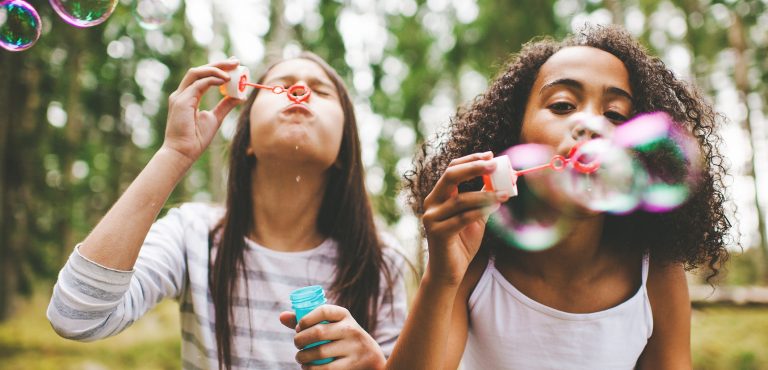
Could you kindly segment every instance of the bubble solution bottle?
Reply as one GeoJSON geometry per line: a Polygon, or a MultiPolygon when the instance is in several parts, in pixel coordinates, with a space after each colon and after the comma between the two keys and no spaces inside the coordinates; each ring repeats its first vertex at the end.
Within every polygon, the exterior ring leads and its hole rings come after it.
{"type": "MultiPolygon", "coordinates": [[[[323,287],[316,285],[297,289],[290,293],[290,298],[293,309],[296,315],[296,319],[297,323],[307,314],[316,308],[326,303],[323,287]]],[[[309,364],[316,365],[322,365],[332,362],[335,358],[327,358],[313,361],[309,364]]],[[[329,342],[331,341],[325,340],[307,345],[304,349],[315,347],[329,342]]],[[[320,323],[328,323],[324,321],[320,323]]]]}
{"type": "Polygon", "coordinates": [[[506,155],[502,155],[492,159],[496,164],[496,169],[491,174],[483,175],[483,180],[486,191],[507,191],[510,197],[518,196],[517,183],[516,185],[518,176],[516,172],[512,167],[509,157],[506,155]]]}

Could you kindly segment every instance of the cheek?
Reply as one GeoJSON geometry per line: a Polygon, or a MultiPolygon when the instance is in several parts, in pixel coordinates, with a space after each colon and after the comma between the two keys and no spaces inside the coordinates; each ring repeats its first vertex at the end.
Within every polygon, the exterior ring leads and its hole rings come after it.
{"type": "Polygon", "coordinates": [[[554,146],[558,146],[565,136],[563,123],[554,118],[549,116],[548,110],[540,110],[524,117],[520,137],[521,144],[529,143],[544,144],[554,146]]]}
{"type": "Polygon", "coordinates": [[[344,113],[340,106],[336,104],[330,104],[324,111],[323,117],[326,125],[328,134],[333,139],[337,139],[339,142],[343,133],[343,129],[345,122],[345,118],[344,113]]]}

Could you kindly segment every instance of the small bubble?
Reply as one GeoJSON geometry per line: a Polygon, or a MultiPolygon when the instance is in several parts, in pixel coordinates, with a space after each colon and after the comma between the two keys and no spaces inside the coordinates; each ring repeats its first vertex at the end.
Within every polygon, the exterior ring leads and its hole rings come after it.
{"type": "Polygon", "coordinates": [[[9,51],[23,51],[33,46],[40,36],[41,30],[41,20],[37,12],[34,7],[25,1],[22,0],[0,1],[0,47],[9,51]]]}
{"type": "Polygon", "coordinates": [[[180,5],[180,0],[137,0],[133,9],[134,16],[137,20],[139,25],[143,28],[148,30],[159,29],[166,23],[169,21],[180,5]]]}
{"type": "Polygon", "coordinates": [[[300,182],[301,176],[296,176],[296,181],[297,183],[300,182]]]}
{"type": "Polygon", "coordinates": [[[296,147],[295,145],[295,149],[297,152],[299,148],[298,144],[296,147]]]}
{"type": "Polygon", "coordinates": [[[52,7],[64,21],[76,27],[91,27],[102,23],[107,20],[114,10],[118,3],[118,0],[51,0],[50,2],[52,7]]]}

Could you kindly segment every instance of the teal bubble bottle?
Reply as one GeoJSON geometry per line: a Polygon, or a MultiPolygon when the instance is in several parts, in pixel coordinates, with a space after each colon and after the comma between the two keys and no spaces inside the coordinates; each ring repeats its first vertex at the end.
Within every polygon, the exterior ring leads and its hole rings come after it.
{"type": "MultiPolygon", "coordinates": [[[[316,308],[326,303],[323,287],[316,285],[297,289],[290,293],[290,298],[293,309],[296,315],[296,319],[297,323],[307,314],[316,308]]],[[[316,365],[322,365],[332,362],[335,358],[327,358],[313,361],[309,364],[316,365]]],[[[307,345],[304,349],[315,347],[330,342],[329,340],[323,340],[307,345]]],[[[328,323],[324,321],[320,323],[328,323]]]]}

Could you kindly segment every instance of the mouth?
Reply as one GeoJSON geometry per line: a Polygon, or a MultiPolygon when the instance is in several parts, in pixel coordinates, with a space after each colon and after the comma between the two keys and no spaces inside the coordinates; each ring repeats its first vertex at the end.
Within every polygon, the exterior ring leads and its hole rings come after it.
{"type": "Polygon", "coordinates": [[[570,162],[574,169],[583,174],[591,174],[598,170],[600,166],[600,158],[598,154],[590,151],[590,150],[583,151],[582,148],[585,144],[596,141],[581,141],[572,147],[565,158],[570,162]]]}
{"type": "Polygon", "coordinates": [[[294,114],[302,114],[308,116],[314,116],[314,112],[307,106],[303,104],[299,103],[295,103],[289,105],[280,112],[287,115],[294,114]]]}

